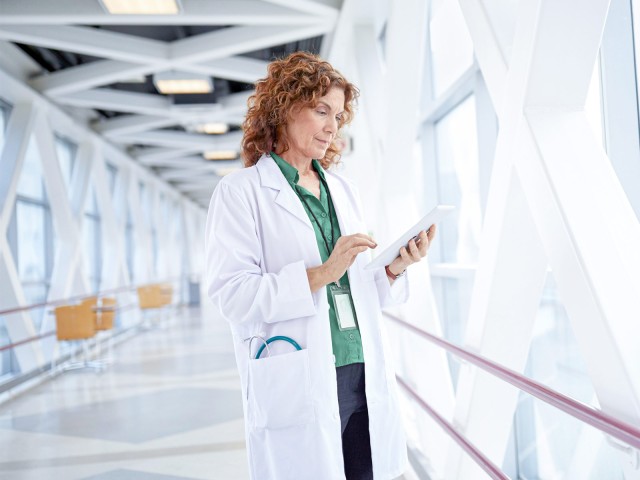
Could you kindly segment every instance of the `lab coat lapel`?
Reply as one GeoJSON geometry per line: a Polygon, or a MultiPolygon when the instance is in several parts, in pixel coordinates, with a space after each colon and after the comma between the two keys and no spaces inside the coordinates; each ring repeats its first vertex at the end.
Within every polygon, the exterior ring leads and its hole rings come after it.
{"type": "Polygon", "coordinates": [[[347,213],[350,211],[349,200],[345,193],[344,189],[336,178],[332,175],[325,173],[325,177],[327,182],[340,228],[341,235],[349,235],[357,232],[352,231],[353,227],[350,222],[350,217],[347,213]]]}
{"type": "Polygon", "coordinates": [[[274,189],[278,191],[275,201],[276,203],[298,219],[305,225],[313,231],[313,227],[301,202],[272,158],[267,155],[263,155],[258,162],[256,166],[260,176],[262,187],[274,189]]]}

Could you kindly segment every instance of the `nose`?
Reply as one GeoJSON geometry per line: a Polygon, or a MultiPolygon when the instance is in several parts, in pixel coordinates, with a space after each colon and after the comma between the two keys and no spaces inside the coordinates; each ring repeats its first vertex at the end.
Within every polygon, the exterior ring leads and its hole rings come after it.
{"type": "Polygon", "coordinates": [[[337,133],[338,127],[338,120],[334,117],[330,117],[326,123],[325,127],[325,131],[329,133],[333,136],[337,133]]]}

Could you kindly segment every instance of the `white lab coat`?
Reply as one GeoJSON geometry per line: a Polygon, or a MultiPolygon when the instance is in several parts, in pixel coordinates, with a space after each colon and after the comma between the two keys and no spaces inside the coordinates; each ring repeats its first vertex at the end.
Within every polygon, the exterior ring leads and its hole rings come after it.
{"type": "MultiPolygon", "coordinates": [[[[300,201],[271,157],[263,156],[256,165],[224,177],[218,185],[211,200],[206,229],[206,278],[208,294],[224,319],[230,323],[241,377],[250,473],[253,480],[344,480],[339,410],[326,289],[310,292],[306,269],[322,264],[312,225],[300,201]],[[289,336],[301,345],[301,352],[284,342],[272,342],[269,357],[266,351],[256,361],[255,354],[262,341],[255,339],[251,342],[244,340],[256,335],[267,338],[277,335],[289,336]]],[[[363,345],[374,479],[392,479],[402,474],[406,464],[406,446],[397,397],[397,388],[380,307],[405,301],[408,293],[406,275],[390,286],[383,269],[373,272],[362,269],[369,261],[366,254],[360,254],[348,272],[363,345]]],[[[352,184],[341,176],[327,171],[326,178],[343,235],[365,232],[358,196],[352,184]]]]}

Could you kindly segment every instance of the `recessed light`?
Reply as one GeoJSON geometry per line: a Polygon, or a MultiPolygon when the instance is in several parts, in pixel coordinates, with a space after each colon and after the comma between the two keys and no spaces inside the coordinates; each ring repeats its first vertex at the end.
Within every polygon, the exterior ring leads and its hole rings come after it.
{"type": "Polygon", "coordinates": [[[211,93],[213,90],[213,84],[211,77],[187,72],[171,71],[157,73],[153,75],[153,82],[159,92],[163,94],[194,94],[211,93]]]}
{"type": "Polygon", "coordinates": [[[219,151],[208,151],[203,154],[204,158],[208,160],[232,160],[237,158],[238,154],[235,150],[221,150],[219,151]]]}
{"type": "Polygon", "coordinates": [[[196,131],[200,133],[213,134],[223,134],[229,132],[229,125],[225,123],[204,123],[206,124],[197,125],[195,128],[196,131]]]}
{"type": "Polygon", "coordinates": [[[140,15],[171,15],[180,13],[181,9],[181,5],[179,0],[100,0],[100,1],[109,14],[140,15]]]}

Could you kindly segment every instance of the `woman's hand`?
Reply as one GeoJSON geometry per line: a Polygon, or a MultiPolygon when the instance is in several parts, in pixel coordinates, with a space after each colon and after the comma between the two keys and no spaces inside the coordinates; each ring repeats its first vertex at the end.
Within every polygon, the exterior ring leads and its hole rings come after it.
{"type": "Polygon", "coordinates": [[[325,263],[318,267],[307,269],[307,274],[312,293],[330,283],[339,280],[353,263],[357,255],[365,251],[370,248],[377,248],[377,244],[370,236],[360,233],[346,236],[342,236],[338,239],[330,256],[325,263]]]}
{"type": "MultiPolygon", "coordinates": [[[[410,240],[407,246],[400,249],[399,255],[389,266],[389,270],[393,275],[398,275],[406,270],[407,267],[422,260],[427,254],[428,249],[436,233],[436,227],[434,223],[427,231],[421,231],[417,238],[410,240]]],[[[393,283],[393,279],[389,278],[390,282],[393,283]]]]}

